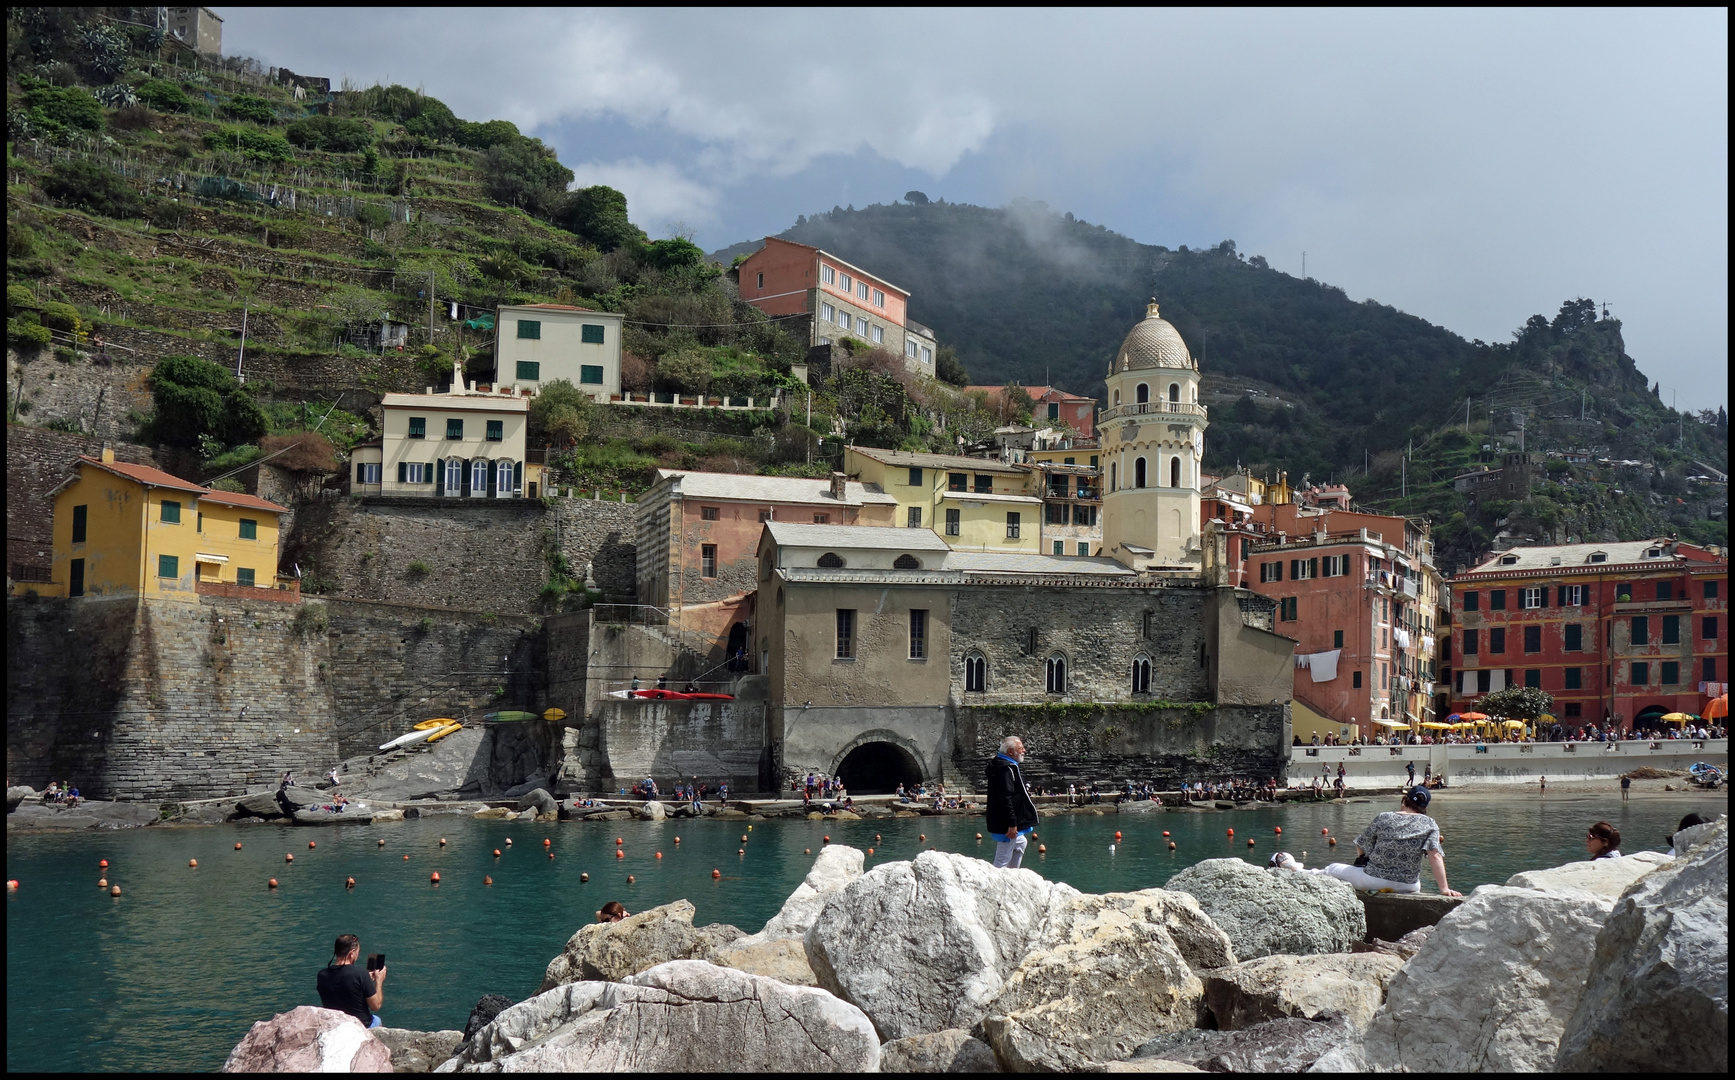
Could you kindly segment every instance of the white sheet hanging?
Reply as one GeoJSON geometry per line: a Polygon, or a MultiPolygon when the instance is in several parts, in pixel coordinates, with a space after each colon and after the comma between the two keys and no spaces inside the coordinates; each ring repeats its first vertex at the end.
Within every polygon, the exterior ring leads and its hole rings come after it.
{"type": "Polygon", "coordinates": [[[1338,662],[1341,654],[1341,650],[1332,650],[1311,655],[1311,678],[1314,683],[1330,682],[1336,679],[1338,662]]]}

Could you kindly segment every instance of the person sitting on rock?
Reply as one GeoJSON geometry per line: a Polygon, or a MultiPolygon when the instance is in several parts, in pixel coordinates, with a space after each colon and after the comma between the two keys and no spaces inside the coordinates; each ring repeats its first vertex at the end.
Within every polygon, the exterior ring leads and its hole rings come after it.
{"type": "Polygon", "coordinates": [[[617,901],[608,901],[597,913],[597,922],[602,923],[615,923],[624,920],[629,914],[621,903],[617,901]]]}
{"type": "Polygon", "coordinates": [[[365,1027],[378,1028],[384,1026],[376,1011],[383,1005],[383,986],[387,969],[383,966],[373,970],[364,970],[356,966],[360,950],[358,936],[344,933],[336,939],[332,963],[317,973],[316,986],[323,1007],[347,1013],[361,1022],[365,1027]]]}
{"type": "Polygon", "coordinates": [[[1620,846],[1620,832],[1607,821],[1599,821],[1588,829],[1586,844],[1593,861],[1621,857],[1620,846]]]}
{"type": "Polygon", "coordinates": [[[1404,796],[1399,810],[1380,813],[1354,841],[1360,855],[1355,864],[1333,863],[1320,870],[1304,870],[1288,851],[1273,855],[1270,866],[1297,872],[1336,877],[1357,889],[1411,893],[1420,893],[1419,866],[1425,854],[1441,895],[1452,897],[1463,895],[1449,888],[1438,826],[1426,813],[1431,798],[1426,788],[1412,787],[1404,796]]]}

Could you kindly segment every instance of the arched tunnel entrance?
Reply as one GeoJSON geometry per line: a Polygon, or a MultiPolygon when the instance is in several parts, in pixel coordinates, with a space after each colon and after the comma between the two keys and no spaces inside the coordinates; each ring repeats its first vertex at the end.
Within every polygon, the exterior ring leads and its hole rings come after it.
{"type": "Polygon", "coordinates": [[[852,795],[890,794],[901,783],[910,788],[922,780],[922,770],[914,756],[902,748],[888,742],[870,742],[859,746],[849,752],[838,766],[838,775],[847,791],[852,795]]]}

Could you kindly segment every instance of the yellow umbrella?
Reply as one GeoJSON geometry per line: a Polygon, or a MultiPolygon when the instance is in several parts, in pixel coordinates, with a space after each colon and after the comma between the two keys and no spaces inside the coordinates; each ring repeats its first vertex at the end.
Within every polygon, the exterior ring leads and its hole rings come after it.
{"type": "Polygon", "coordinates": [[[1420,724],[1422,728],[1430,730],[1452,730],[1454,725],[1439,722],[1425,721],[1420,724]]]}
{"type": "Polygon", "coordinates": [[[1408,729],[1410,725],[1408,723],[1384,719],[1377,719],[1372,722],[1378,725],[1390,728],[1404,729],[1408,729]]]}
{"type": "Polygon", "coordinates": [[[1522,728],[1526,726],[1524,720],[1512,719],[1508,719],[1503,722],[1503,726],[1509,729],[1516,728],[1522,728]]]}
{"type": "Polygon", "coordinates": [[[1661,719],[1666,721],[1678,723],[1684,723],[1698,719],[1698,717],[1688,714],[1680,712],[1673,712],[1663,715],[1661,719]]]}

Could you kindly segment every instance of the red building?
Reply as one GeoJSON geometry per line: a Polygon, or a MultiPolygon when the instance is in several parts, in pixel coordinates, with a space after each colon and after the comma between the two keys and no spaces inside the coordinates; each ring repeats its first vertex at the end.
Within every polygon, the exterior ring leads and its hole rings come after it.
{"type": "Polygon", "coordinates": [[[762,247],[737,267],[740,297],[777,320],[784,329],[813,346],[828,345],[849,337],[904,355],[907,368],[933,376],[937,346],[932,331],[908,317],[910,293],[819,248],[767,236],[762,247]]]}
{"type": "MultiPolygon", "coordinates": [[[[1056,421],[1064,421],[1083,440],[1096,440],[1095,423],[1096,399],[1061,391],[1051,386],[1030,386],[1023,388],[1032,401],[1032,426],[1040,428],[1056,421]]],[[[991,407],[997,410],[1001,407],[1007,387],[999,385],[974,385],[965,387],[965,393],[980,392],[987,394],[991,407]]]]}
{"type": "Polygon", "coordinates": [[[1727,552],[1664,539],[1650,541],[1516,548],[1501,553],[1451,579],[1454,651],[1450,706],[1457,712],[1471,709],[1482,695],[1514,684],[1539,687],[1555,697],[1557,719],[1569,726],[1612,723],[1625,731],[1673,711],[1700,713],[1712,695],[1726,691],[1728,680],[1727,552]]]}

